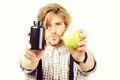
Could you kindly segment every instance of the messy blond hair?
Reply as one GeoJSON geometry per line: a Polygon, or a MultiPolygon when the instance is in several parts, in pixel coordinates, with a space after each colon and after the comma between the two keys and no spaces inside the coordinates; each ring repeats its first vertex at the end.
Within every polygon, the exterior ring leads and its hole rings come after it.
{"type": "Polygon", "coordinates": [[[52,19],[52,15],[56,14],[57,15],[63,19],[66,26],[67,28],[71,22],[71,17],[67,10],[62,6],[56,3],[50,3],[46,5],[41,8],[38,13],[37,20],[39,21],[43,21],[46,26],[49,24],[51,19],[52,19]]]}

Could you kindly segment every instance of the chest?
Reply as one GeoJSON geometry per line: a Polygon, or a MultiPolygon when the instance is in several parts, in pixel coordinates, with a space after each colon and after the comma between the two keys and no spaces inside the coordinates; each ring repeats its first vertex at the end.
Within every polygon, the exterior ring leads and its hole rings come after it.
{"type": "Polygon", "coordinates": [[[52,52],[54,53],[47,53],[43,56],[42,61],[42,66],[43,74],[45,79],[52,79],[52,80],[56,79],[59,80],[57,79],[63,80],[64,79],[68,80],[69,74],[69,70],[70,58],[70,54],[68,53],[62,54],[56,51],[52,52]]]}

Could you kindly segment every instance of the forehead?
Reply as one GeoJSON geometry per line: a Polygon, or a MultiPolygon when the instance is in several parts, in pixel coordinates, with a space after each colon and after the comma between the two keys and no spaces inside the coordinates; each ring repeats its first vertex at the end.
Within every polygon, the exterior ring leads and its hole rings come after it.
{"type": "Polygon", "coordinates": [[[59,15],[56,15],[52,16],[52,17],[50,21],[50,23],[55,22],[53,23],[58,22],[64,22],[62,17],[58,16],[59,15]]]}
{"type": "Polygon", "coordinates": [[[64,22],[63,16],[56,14],[47,14],[45,19],[44,22],[46,25],[49,24],[56,23],[60,22],[60,23],[64,22]]]}

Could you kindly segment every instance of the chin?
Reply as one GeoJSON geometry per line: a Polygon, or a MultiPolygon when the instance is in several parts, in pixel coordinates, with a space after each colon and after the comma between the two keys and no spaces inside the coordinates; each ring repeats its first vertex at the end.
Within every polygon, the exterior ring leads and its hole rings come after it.
{"type": "Polygon", "coordinates": [[[49,43],[50,45],[55,47],[60,45],[62,42],[62,40],[57,40],[59,41],[50,41],[49,43]]]}

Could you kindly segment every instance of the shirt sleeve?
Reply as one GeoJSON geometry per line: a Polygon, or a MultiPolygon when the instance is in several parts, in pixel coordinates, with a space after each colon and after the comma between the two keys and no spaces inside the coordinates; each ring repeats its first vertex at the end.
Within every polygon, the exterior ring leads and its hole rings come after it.
{"type": "Polygon", "coordinates": [[[96,71],[97,67],[97,63],[95,58],[93,54],[94,64],[93,68],[87,71],[80,70],[82,69],[78,66],[82,63],[79,64],[75,63],[78,68],[82,74],[88,75],[96,71]]]}
{"type": "Polygon", "coordinates": [[[31,74],[35,72],[36,72],[36,68],[35,70],[25,69],[22,67],[20,63],[19,63],[21,70],[26,74],[31,74]]]}
{"type": "Polygon", "coordinates": [[[20,67],[23,72],[25,76],[25,80],[36,80],[37,69],[33,70],[29,70],[25,69],[20,65],[20,67]]]}
{"type": "Polygon", "coordinates": [[[96,66],[96,60],[94,60],[94,64],[93,68],[87,71],[82,71],[79,66],[79,70],[80,70],[82,74],[84,74],[88,75],[94,72],[95,72],[97,67],[96,66]]]}
{"type": "Polygon", "coordinates": [[[81,73],[81,74],[88,75],[96,71],[97,67],[97,63],[95,58],[92,52],[90,51],[92,55],[94,60],[94,64],[93,68],[87,71],[84,71],[78,66],[82,63],[79,64],[75,62],[75,64],[78,68],[81,73]]]}

